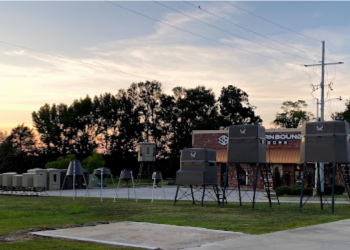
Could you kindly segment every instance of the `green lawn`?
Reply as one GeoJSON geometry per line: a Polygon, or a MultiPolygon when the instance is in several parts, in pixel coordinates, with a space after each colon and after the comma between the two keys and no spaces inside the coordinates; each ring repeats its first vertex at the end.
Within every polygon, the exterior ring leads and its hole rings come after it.
{"type": "MultiPolygon", "coordinates": [[[[221,208],[215,203],[209,203],[202,207],[185,202],[180,202],[174,207],[172,202],[158,201],[152,204],[149,200],[141,200],[137,203],[131,200],[118,199],[114,204],[111,199],[107,199],[101,204],[98,198],[89,198],[84,201],[81,197],[74,201],[70,198],[62,197],[40,197],[0,196],[0,235],[5,235],[14,231],[45,226],[56,226],[70,224],[80,224],[92,222],[125,221],[147,222],[174,225],[200,227],[211,229],[224,230],[254,234],[261,234],[334,221],[350,218],[350,206],[340,204],[335,206],[335,215],[331,215],[330,210],[327,205],[325,210],[320,210],[319,205],[308,203],[304,208],[302,214],[298,213],[298,203],[283,203],[279,206],[274,204],[271,209],[267,203],[257,203],[255,211],[251,209],[251,204],[247,203],[240,206],[236,203],[232,203],[221,208]]],[[[77,244],[68,241],[52,240],[37,240],[17,243],[6,243],[0,244],[0,249],[111,249],[108,247],[88,244],[91,248],[77,248],[77,244]],[[67,244],[63,247],[56,247],[61,244],[67,244]]]]}

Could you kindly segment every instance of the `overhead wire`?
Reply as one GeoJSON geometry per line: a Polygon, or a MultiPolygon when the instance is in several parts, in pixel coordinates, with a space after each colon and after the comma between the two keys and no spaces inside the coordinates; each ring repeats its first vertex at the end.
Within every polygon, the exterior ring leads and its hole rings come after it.
{"type": "Polygon", "coordinates": [[[201,6],[200,7],[190,2],[186,1],[183,2],[194,7],[210,15],[225,21],[230,23],[240,28],[248,31],[257,35],[265,38],[276,43],[278,43],[293,49],[296,50],[303,52],[316,57],[321,58],[321,56],[315,54],[305,50],[297,48],[288,44],[277,40],[260,33],[245,27],[230,20],[220,16],[216,14],[205,9],[201,6]]]}
{"type": "Polygon", "coordinates": [[[265,21],[275,25],[279,27],[287,30],[294,33],[304,37],[318,42],[322,42],[322,41],[307,35],[301,33],[289,28],[272,21],[259,15],[255,14],[255,13],[241,7],[229,1],[227,1],[225,2],[231,5],[236,7],[237,8],[250,14],[265,21]]]}
{"type": "MultiPolygon", "coordinates": [[[[90,67],[96,67],[107,70],[112,71],[113,71],[141,78],[148,80],[157,81],[161,82],[161,81],[148,77],[132,73],[127,72],[122,70],[116,69],[93,63],[86,62],[81,60],[62,55],[37,49],[22,45],[21,45],[14,43],[1,40],[0,39],[0,43],[6,44],[12,46],[18,47],[23,49],[32,51],[48,55],[66,60],[71,61],[78,63],[83,64],[90,67]]],[[[162,82],[165,83],[167,82],[162,82]]]]}
{"type": "Polygon", "coordinates": [[[309,58],[291,53],[284,50],[278,49],[272,46],[267,45],[250,39],[244,37],[236,34],[225,29],[219,27],[215,25],[209,23],[198,18],[192,16],[176,9],[166,5],[162,3],[157,1],[152,1],[155,3],[166,8],[181,14],[199,22],[200,22],[208,26],[218,30],[229,34],[242,39],[259,45],[270,49],[278,51],[284,53],[289,54],[289,55],[313,61],[314,59],[309,58]]]}
{"type": "Polygon", "coordinates": [[[138,15],[146,18],[160,23],[168,26],[183,32],[196,36],[209,41],[214,42],[240,50],[257,55],[268,58],[281,61],[287,62],[293,64],[300,65],[300,63],[295,61],[288,60],[267,55],[257,52],[253,51],[243,48],[227,43],[196,33],[166,22],[160,20],[144,14],[135,10],[129,8],[111,1],[104,1],[110,4],[118,7],[125,10],[138,15]]]}

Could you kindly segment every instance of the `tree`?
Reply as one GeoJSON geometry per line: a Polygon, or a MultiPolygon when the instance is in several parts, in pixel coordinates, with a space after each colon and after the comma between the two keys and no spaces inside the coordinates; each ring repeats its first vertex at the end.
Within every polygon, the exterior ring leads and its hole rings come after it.
{"type": "Polygon", "coordinates": [[[193,89],[189,89],[178,87],[173,89],[174,96],[162,95],[160,98],[161,102],[159,111],[157,114],[160,121],[163,133],[163,139],[167,139],[168,141],[166,145],[171,153],[169,155],[171,164],[168,171],[168,174],[174,174],[179,166],[180,151],[184,148],[188,148],[192,146],[192,130],[209,129],[219,129],[220,125],[218,122],[218,110],[214,93],[211,89],[207,89],[203,86],[199,86],[193,89]]]}
{"type": "Polygon", "coordinates": [[[250,124],[262,124],[262,119],[258,116],[256,116],[254,111],[255,107],[250,104],[248,98],[248,94],[242,90],[236,87],[230,85],[222,88],[220,97],[218,98],[220,111],[222,121],[221,123],[223,127],[227,127],[231,125],[250,124]]]}
{"type": "Polygon", "coordinates": [[[0,131],[0,144],[4,142],[6,140],[7,136],[8,136],[6,131],[4,132],[0,131]]]}
{"type": "Polygon", "coordinates": [[[9,138],[13,148],[19,152],[19,153],[23,153],[27,154],[32,152],[34,148],[35,143],[34,138],[34,134],[33,129],[31,129],[23,124],[21,124],[14,128],[13,128],[11,133],[9,136],[9,138]]]}
{"type": "Polygon", "coordinates": [[[284,111],[276,114],[276,118],[275,119],[272,123],[283,128],[296,128],[300,126],[303,122],[307,122],[314,118],[313,114],[302,109],[308,108],[307,107],[307,103],[303,100],[299,100],[295,102],[291,101],[287,101],[283,102],[281,108],[284,111]]]}
{"type": "Polygon", "coordinates": [[[92,155],[87,158],[83,160],[82,164],[84,168],[88,170],[90,174],[92,174],[94,169],[100,168],[104,167],[105,163],[105,160],[104,160],[102,155],[96,152],[98,151],[95,149],[92,154],[92,155]]]}
{"type": "Polygon", "coordinates": [[[58,157],[56,161],[51,162],[47,162],[45,166],[47,168],[65,169],[67,169],[71,161],[76,159],[75,155],[71,154],[64,157],[62,156],[58,157]]]}
{"type": "Polygon", "coordinates": [[[350,100],[346,102],[345,105],[346,108],[345,109],[343,112],[336,112],[332,114],[332,119],[335,120],[341,120],[345,121],[350,122],[350,100]]]}

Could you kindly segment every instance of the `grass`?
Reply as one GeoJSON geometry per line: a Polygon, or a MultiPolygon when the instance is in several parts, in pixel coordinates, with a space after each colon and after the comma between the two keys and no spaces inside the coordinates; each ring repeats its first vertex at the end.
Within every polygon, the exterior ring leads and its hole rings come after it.
{"type": "MultiPolygon", "coordinates": [[[[232,203],[220,209],[216,203],[208,203],[203,207],[185,202],[180,202],[174,207],[172,202],[157,201],[151,204],[149,200],[141,200],[137,203],[131,200],[119,199],[114,204],[111,199],[107,199],[101,204],[98,198],[89,198],[84,201],[81,197],[74,201],[67,197],[38,197],[0,196],[0,235],[5,235],[11,232],[26,229],[47,226],[56,226],[70,224],[80,224],[92,222],[123,221],[149,222],[153,223],[199,227],[211,229],[232,231],[253,234],[261,234],[346,219],[350,219],[350,205],[336,204],[335,209],[335,215],[331,215],[330,211],[327,206],[321,211],[318,204],[307,203],[300,215],[297,203],[283,203],[279,206],[274,204],[271,209],[267,203],[257,203],[255,210],[251,210],[251,204],[245,202],[242,207],[236,203],[232,203]]],[[[37,240],[18,243],[6,243],[0,244],[0,249],[104,249],[111,249],[110,247],[87,244],[93,248],[77,248],[77,244],[59,240],[37,240]],[[56,247],[61,244],[68,244],[63,247],[56,247]]]]}

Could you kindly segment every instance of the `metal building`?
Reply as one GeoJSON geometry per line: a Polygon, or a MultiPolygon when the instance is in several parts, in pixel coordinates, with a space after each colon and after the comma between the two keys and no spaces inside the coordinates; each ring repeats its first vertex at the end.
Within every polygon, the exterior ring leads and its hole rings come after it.
{"type": "Polygon", "coordinates": [[[175,195],[174,204],[182,198],[186,198],[187,191],[183,192],[179,199],[177,198],[180,190],[180,185],[188,185],[191,191],[191,195],[192,203],[195,204],[195,198],[193,194],[193,186],[202,186],[202,194],[201,205],[203,206],[205,195],[206,188],[212,186],[212,191],[214,195],[210,196],[220,204],[219,198],[219,194],[217,178],[216,151],[211,149],[195,148],[189,148],[181,150],[180,165],[180,170],[176,174],[176,178],[177,190],[175,195]]]}
{"type": "Polygon", "coordinates": [[[331,212],[334,213],[335,193],[336,171],[340,177],[340,179],[343,184],[350,198],[350,193],[348,164],[350,163],[350,134],[349,123],[342,121],[324,121],[322,122],[312,122],[304,124],[302,132],[303,136],[300,149],[300,160],[303,164],[303,174],[302,179],[299,212],[301,212],[303,205],[303,193],[305,178],[305,174],[306,164],[311,162],[316,163],[317,175],[317,192],[320,198],[321,209],[323,209],[323,190],[320,183],[324,183],[325,176],[331,173],[332,199],[331,212]],[[332,166],[326,170],[320,167],[320,163],[330,163],[332,166]]]}

